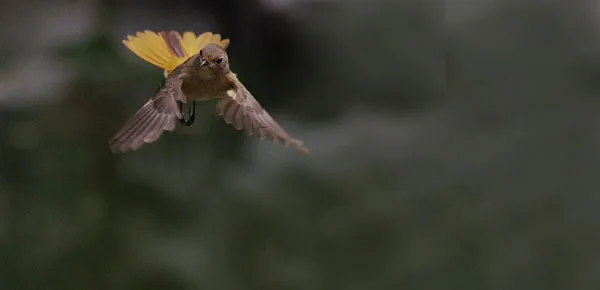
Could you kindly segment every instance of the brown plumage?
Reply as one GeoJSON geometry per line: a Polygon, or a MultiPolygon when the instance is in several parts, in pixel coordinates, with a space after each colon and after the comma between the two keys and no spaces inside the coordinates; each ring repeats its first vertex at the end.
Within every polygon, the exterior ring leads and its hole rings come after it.
{"type": "MultiPolygon", "coordinates": [[[[237,130],[244,130],[250,135],[256,136],[262,139],[267,137],[286,146],[291,146],[305,153],[310,153],[309,149],[304,146],[302,141],[293,138],[281,128],[277,122],[269,115],[229,68],[229,62],[227,54],[223,48],[215,44],[206,44],[198,54],[192,56],[183,63],[175,68],[168,76],[160,89],[135,115],[128,120],[121,130],[116,133],[109,143],[111,150],[116,153],[139,149],[143,144],[155,142],[165,131],[173,131],[178,120],[181,124],[188,126],[194,122],[194,110],[190,111],[187,121],[181,110],[181,104],[190,101],[193,109],[196,101],[219,99],[217,106],[217,113],[222,116],[227,123],[232,124],[237,130]]],[[[167,34],[162,34],[173,53],[180,54],[181,49],[177,46],[178,42],[167,34]]]]}

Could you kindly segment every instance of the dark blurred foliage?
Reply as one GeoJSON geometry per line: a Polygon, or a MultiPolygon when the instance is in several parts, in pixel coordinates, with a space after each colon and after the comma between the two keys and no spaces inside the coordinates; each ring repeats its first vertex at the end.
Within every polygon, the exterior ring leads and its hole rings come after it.
{"type": "Polygon", "coordinates": [[[599,122],[600,34],[597,1],[472,0],[432,1],[224,0],[28,1],[4,0],[0,9],[0,279],[0,289],[496,289],[597,289],[600,284],[600,241],[599,122]],[[107,140],[159,86],[163,72],[133,55],[120,42],[127,35],[144,30],[215,31],[232,40],[229,52],[233,69],[259,100],[292,135],[304,140],[314,152],[312,159],[284,147],[244,136],[215,116],[214,102],[199,105],[199,118],[192,128],[180,128],[138,151],[116,156],[108,151],[107,140]]]}

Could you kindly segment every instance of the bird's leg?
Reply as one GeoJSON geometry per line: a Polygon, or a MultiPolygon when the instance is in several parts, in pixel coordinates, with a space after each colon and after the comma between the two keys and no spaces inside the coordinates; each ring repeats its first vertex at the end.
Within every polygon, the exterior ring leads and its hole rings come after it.
{"type": "Polygon", "coordinates": [[[181,111],[182,118],[180,119],[178,119],[181,126],[186,125],[187,121],[185,118],[185,117],[183,113],[183,102],[178,101],[179,109],[180,113],[181,111]]]}
{"type": "Polygon", "coordinates": [[[189,126],[193,124],[195,120],[196,100],[192,100],[192,109],[188,108],[188,117],[187,126],[189,126]]]}
{"type": "Polygon", "coordinates": [[[182,113],[182,117],[183,118],[179,119],[180,124],[184,126],[190,126],[194,123],[195,119],[195,110],[196,106],[195,105],[195,101],[192,101],[191,108],[188,107],[188,117],[186,121],[185,116],[183,113],[183,105],[180,101],[179,106],[180,112],[182,113]]]}

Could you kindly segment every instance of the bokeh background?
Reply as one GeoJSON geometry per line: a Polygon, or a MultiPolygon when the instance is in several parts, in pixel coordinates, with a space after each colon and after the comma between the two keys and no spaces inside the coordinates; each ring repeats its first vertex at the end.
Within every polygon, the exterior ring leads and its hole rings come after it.
{"type": "Polygon", "coordinates": [[[597,0],[446,0],[200,0],[44,1],[2,0],[0,9],[0,289],[300,289],[304,290],[423,289],[488,289],[493,290],[600,289],[600,20],[597,0]],[[193,127],[166,134],[157,142],[131,154],[112,155],[106,141],[155,91],[163,78],[160,70],[136,57],[120,43],[127,35],[144,30],[215,31],[232,40],[229,51],[233,69],[257,98],[291,134],[305,141],[315,153],[312,159],[278,145],[244,136],[216,117],[214,103],[200,104],[198,118],[193,127]]]}

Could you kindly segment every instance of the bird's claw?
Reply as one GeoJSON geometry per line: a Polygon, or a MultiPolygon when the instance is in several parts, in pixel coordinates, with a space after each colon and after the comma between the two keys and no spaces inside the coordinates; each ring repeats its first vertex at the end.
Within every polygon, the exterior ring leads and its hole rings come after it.
{"type": "MultiPolygon", "coordinates": [[[[192,107],[190,108],[188,108],[188,116],[187,121],[185,117],[186,116],[182,116],[182,117],[179,121],[181,125],[189,127],[190,126],[194,123],[195,119],[195,101],[192,101],[192,107]]],[[[183,115],[182,104],[181,102],[179,105],[181,113],[183,115]]]]}

